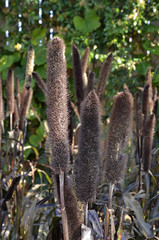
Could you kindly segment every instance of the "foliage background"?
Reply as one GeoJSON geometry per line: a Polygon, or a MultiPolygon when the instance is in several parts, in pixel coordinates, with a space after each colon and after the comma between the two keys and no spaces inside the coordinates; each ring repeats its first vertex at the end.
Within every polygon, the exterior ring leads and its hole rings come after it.
{"type": "MultiPolygon", "coordinates": [[[[90,53],[88,70],[94,70],[97,80],[100,68],[102,63],[111,51],[114,57],[112,69],[107,86],[105,94],[105,102],[106,118],[110,115],[110,111],[112,104],[112,99],[115,94],[123,89],[123,82],[129,86],[131,92],[134,93],[138,90],[138,86],[143,86],[145,80],[145,76],[148,66],[152,66],[153,82],[153,87],[159,88],[159,6],[158,0],[98,0],[72,0],[68,1],[56,0],[33,1],[29,0],[11,0],[7,9],[4,0],[0,10],[0,70],[3,82],[3,87],[5,90],[7,73],[9,67],[13,67],[15,76],[19,78],[21,90],[24,83],[27,52],[29,45],[33,45],[35,52],[35,71],[39,73],[42,78],[46,81],[46,53],[47,43],[50,38],[50,29],[53,29],[53,35],[62,37],[66,45],[66,52],[69,82],[72,100],[75,101],[74,87],[72,73],[72,55],[71,51],[72,41],[76,43],[82,56],[86,47],[90,46],[90,53]],[[22,31],[18,32],[18,21],[22,21],[22,31]],[[39,18],[39,7],[42,8],[42,18],[39,18]],[[9,38],[6,37],[6,30],[9,30],[9,38]],[[51,9],[53,12],[53,17],[49,17],[51,9]],[[42,24],[39,24],[39,19],[42,19],[42,24]],[[9,45],[5,44],[9,40],[9,45]]],[[[32,80],[32,86],[34,90],[32,105],[28,115],[28,120],[27,139],[24,150],[25,158],[38,164],[38,170],[35,179],[36,183],[44,182],[51,185],[48,168],[45,168],[46,161],[46,157],[44,153],[44,146],[47,135],[45,127],[46,119],[46,113],[45,98],[43,93],[36,85],[34,80],[32,80]]],[[[3,94],[4,99],[6,100],[6,92],[4,89],[3,94]]],[[[157,129],[157,137],[159,131],[157,129]]]]}

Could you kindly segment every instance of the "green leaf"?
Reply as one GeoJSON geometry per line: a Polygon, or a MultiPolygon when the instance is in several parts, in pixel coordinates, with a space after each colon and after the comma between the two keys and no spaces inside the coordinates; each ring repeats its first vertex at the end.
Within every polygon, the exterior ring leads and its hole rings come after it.
{"type": "Polygon", "coordinates": [[[24,148],[24,160],[26,160],[32,151],[32,150],[31,146],[27,144],[24,148]]]}
{"type": "Polygon", "coordinates": [[[16,67],[14,69],[14,74],[17,78],[18,76],[18,78],[21,83],[21,80],[24,80],[25,76],[25,68],[23,67],[24,68],[16,67]]]}
{"type": "Polygon", "coordinates": [[[141,75],[144,75],[145,77],[148,67],[149,67],[149,63],[145,62],[141,62],[143,63],[139,63],[136,67],[137,72],[141,75]]]}
{"type": "Polygon", "coordinates": [[[35,50],[35,64],[39,66],[44,64],[45,62],[46,64],[46,48],[42,46],[40,47],[36,47],[35,50]]]}
{"type": "Polygon", "coordinates": [[[99,17],[96,14],[95,10],[91,9],[87,9],[89,8],[85,9],[85,14],[84,12],[85,17],[84,18],[77,16],[74,17],[73,20],[74,25],[76,29],[82,32],[83,34],[90,33],[95,30],[101,25],[99,21],[99,17]]]}
{"type": "Polygon", "coordinates": [[[42,79],[46,79],[46,65],[42,66],[40,66],[36,68],[36,72],[39,74],[42,79]]]}
{"type": "Polygon", "coordinates": [[[147,39],[143,45],[144,49],[148,51],[150,51],[151,54],[155,55],[159,55],[159,46],[155,45],[156,46],[151,46],[151,42],[148,40],[147,39]]]}
{"type": "Polygon", "coordinates": [[[14,59],[14,62],[18,62],[21,58],[21,54],[18,52],[16,52],[12,55],[14,59]]]}
{"type": "Polygon", "coordinates": [[[35,135],[33,135],[29,137],[29,140],[31,144],[32,145],[36,147],[38,147],[38,143],[40,142],[39,136],[35,135]]]}
{"type": "Polygon", "coordinates": [[[44,93],[41,91],[39,91],[37,95],[37,99],[41,102],[45,102],[46,100],[44,93]]]}
{"type": "Polygon", "coordinates": [[[100,27],[101,23],[99,21],[100,18],[96,15],[96,11],[92,9],[88,9],[88,7],[85,11],[85,17],[87,24],[87,31],[89,32],[93,32],[91,31],[98,29],[96,28],[100,27]]]}
{"type": "Polygon", "coordinates": [[[38,45],[41,39],[42,40],[43,40],[46,34],[46,30],[48,29],[44,28],[40,29],[42,28],[35,28],[37,29],[33,30],[32,34],[32,38],[31,41],[33,45],[38,45]]]}
{"type": "Polygon", "coordinates": [[[84,33],[86,33],[87,32],[85,20],[82,18],[78,16],[76,16],[73,18],[73,22],[74,24],[76,29],[84,33]]]}
{"type": "Polygon", "coordinates": [[[11,55],[3,55],[0,59],[0,71],[2,71],[8,68],[12,65],[14,61],[14,57],[11,55]]]}

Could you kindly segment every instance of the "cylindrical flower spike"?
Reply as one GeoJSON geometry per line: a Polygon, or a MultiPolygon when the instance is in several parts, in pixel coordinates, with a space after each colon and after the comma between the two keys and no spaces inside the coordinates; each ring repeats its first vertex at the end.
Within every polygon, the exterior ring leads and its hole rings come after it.
{"type": "Polygon", "coordinates": [[[65,46],[63,40],[57,37],[55,37],[50,41],[48,45],[47,68],[47,81],[46,85],[47,89],[47,115],[50,133],[49,134],[51,144],[52,154],[52,166],[54,170],[55,174],[60,174],[60,168],[63,172],[67,171],[67,163],[69,159],[70,155],[69,151],[68,126],[68,105],[67,100],[68,102],[67,81],[66,67],[65,52],[65,46]]]}
{"type": "Polygon", "coordinates": [[[87,91],[87,94],[94,89],[95,76],[94,72],[89,72],[88,77],[87,91]]]}
{"type": "Polygon", "coordinates": [[[114,102],[111,116],[110,123],[107,140],[106,151],[106,167],[105,172],[108,182],[114,184],[120,181],[123,177],[125,172],[126,164],[126,156],[124,153],[125,148],[127,144],[128,137],[131,131],[132,126],[133,106],[133,99],[132,95],[128,92],[119,92],[114,98],[114,102]]]}
{"type": "Polygon", "coordinates": [[[20,117],[18,118],[20,118],[19,121],[19,129],[22,130],[23,130],[24,124],[24,119],[26,116],[29,110],[32,98],[33,92],[32,88],[30,88],[26,93],[25,98],[23,104],[24,105],[21,105],[20,117]]]}
{"type": "Polygon", "coordinates": [[[100,100],[101,102],[104,96],[105,88],[108,77],[111,69],[111,65],[113,60],[113,56],[111,52],[103,64],[99,74],[99,77],[96,89],[96,92],[100,100]]]}
{"type": "Polygon", "coordinates": [[[36,80],[37,84],[41,90],[42,90],[45,95],[46,95],[47,89],[46,88],[46,84],[43,80],[39,75],[38,73],[34,71],[32,74],[34,79],[36,80]]]}
{"type": "Polygon", "coordinates": [[[152,113],[153,107],[153,98],[152,100],[153,96],[153,92],[152,83],[151,71],[151,67],[149,67],[146,74],[146,84],[145,82],[146,86],[148,83],[149,87],[149,91],[148,89],[149,93],[148,96],[149,94],[149,107],[150,113],[152,113]]]}
{"type": "Polygon", "coordinates": [[[146,84],[143,91],[142,102],[142,111],[144,115],[144,122],[145,122],[148,116],[149,111],[150,107],[150,103],[149,99],[150,101],[149,96],[149,84],[146,84]]]}
{"type": "Polygon", "coordinates": [[[34,50],[32,46],[30,46],[28,51],[27,60],[26,69],[25,82],[25,86],[27,90],[31,87],[31,82],[32,74],[34,67],[34,63],[35,55],[34,50]]]}
{"type": "Polygon", "coordinates": [[[81,125],[79,135],[79,147],[78,154],[77,158],[75,162],[75,188],[77,195],[78,199],[83,202],[91,200],[95,197],[96,185],[98,178],[98,172],[100,157],[100,152],[99,154],[100,148],[100,103],[97,95],[93,89],[88,95],[81,105],[81,125]]]}
{"type": "Polygon", "coordinates": [[[75,44],[72,45],[73,61],[73,71],[75,84],[76,96],[77,100],[78,110],[80,113],[80,105],[81,103],[84,99],[84,84],[82,74],[82,69],[80,57],[78,49],[75,44]]]}
{"type": "Polygon", "coordinates": [[[85,51],[84,55],[82,59],[82,76],[85,72],[86,74],[88,62],[89,57],[90,49],[88,46],[85,51]]]}
{"type": "Polygon", "coordinates": [[[11,114],[14,112],[14,73],[13,69],[9,69],[8,71],[7,80],[7,107],[8,107],[7,111],[10,115],[11,114]]]}
{"type": "Polygon", "coordinates": [[[145,124],[143,136],[143,159],[144,167],[144,171],[147,172],[150,170],[151,162],[151,155],[153,140],[154,131],[156,119],[155,118],[155,114],[151,114],[147,120],[145,124]]]}

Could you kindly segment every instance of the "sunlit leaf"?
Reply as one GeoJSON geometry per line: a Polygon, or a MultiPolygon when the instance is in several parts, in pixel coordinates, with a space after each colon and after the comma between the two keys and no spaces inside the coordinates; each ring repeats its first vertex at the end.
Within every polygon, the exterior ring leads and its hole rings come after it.
{"type": "MultiPolygon", "coordinates": [[[[128,208],[133,211],[136,217],[136,223],[141,231],[145,237],[152,237],[153,235],[152,229],[151,225],[147,223],[144,221],[144,217],[143,212],[140,205],[138,201],[136,201],[134,197],[129,193],[125,193],[123,196],[124,200],[125,203],[128,208]]],[[[134,220],[135,222],[135,219],[134,220]]]]}

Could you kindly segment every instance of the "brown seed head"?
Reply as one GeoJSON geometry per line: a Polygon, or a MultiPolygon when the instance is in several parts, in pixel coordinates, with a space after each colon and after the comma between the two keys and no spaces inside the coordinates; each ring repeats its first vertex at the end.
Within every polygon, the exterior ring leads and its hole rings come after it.
{"type": "Polygon", "coordinates": [[[47,89],[46,88],[46,84],[43,80],[39,75],[38,73],[34,71],[32,74],[34,79],[36,80],[37,84],[41,90],[42,90],[45,95],[46,95],[47,89]]]}
{"type": "Polygon", "coordinates": [[[94,72],[92,72],[90,71],[88,75],[88,79],[87,90],[87,96],[88,94],[88,93],[94,89],[95,76],[94,72]]]}
{"type": "Polygon", "coordinates": [[[87,69],[89,56],[90,52],[90,48],[88,46],[85,51],[84,55],[82,59],[82,76],[85,72],[86,74],[87,69]]]}
{"type": "Polygon", "coordinates": [[[147,172],[150,170],[151,162],[151,155],[153,140],[154,131],[156,119],[155,120],[155,115],[153,114],[152,113],[146,121],[143,134],[143,159],[144,167],[144,171],[147,172]]]}
{"type": "Polygon", "coordinates": [[[100,105],[99,100],[94,90],[88,94],[88,95],[81,105],[81,125],[79,135],[79,147],[78,154],[77,158],[75,162],[75,189],[78,197],[80,201],[84,202],[85,201],[91,200],[95,197],[96,185],[98,178],[98,172],[100,156],[99,149],[100,151],[100,105]]]}
{"type": "Polygon", "coordinates": [[[34,68],[34,64],[35,54],[34,50],[32,46],[30,46],[28,51],[27,60],[26,69],[25,82],[25,86],[28,90],[31,86],[31,82],[32,74],[34,68]]]}
{"type": "Polygon", "coordinates": [[[21,105],[20,115],[19,119],[20,117],[19,125],[19,129],[22,130],[23,130],[24,124],[24,120],[27,115],[27,114],[29,110],[32,98],[33,92],[32,88],[28,89],[30,90],[26,90],[26,94],[23,105],[21,105]]]}
{"type": "Polygon", "coordinates": [[[74,43],[72,45],[73,62],[73,72],[75,84],[76,96],[77,100],[78,110],[80,113],[80,105],[81,103],[84,99],[84,84],[82,74],[82,68],[81,64],[80,55],[78,49],[74,43]]]}
{"type": "Polygon", "coordinates": [[[107,140],[106,151],[106,169],[105,171],[108,182],[113,183],[119,182],[123,177],[125,172],[126,165],[126,161],[127,157],[124,153],[125,148],[127,144],[127,141],[131,131],[132,126],[133,108],[133,99],[132,95],[128,92],[119,92],[114,98],[114,102],[111,116],[110,123],[107,140]]]}
{"type": "Polygon", "coordinates": [[[55,36],[48,44],[47,68],[47,80],[46,84],[47,90],[47,115],[50,133],[49,134],[51,143],[52,155],[52,166],[56,174],[60,174],[60,169],[67,172],[67,163],[69,159],[70,154],[69,153],[68,127],[68,119],[67,88],[66,62],[65,57],[65,46],[63,40],[55,36]]]}
{"type": "Polygon", "coordinates": [[[106,60],[104,62],[100,71],[97,85],[96,90],[96,92],[100,100],[101,102],[104,96],[105,89],[107,80],[110,72],[113,59],[113,57],[112,53],[110,53],[106,60]]]}
{"type": "Polygon", "coordinates": [[[149,84],[145,85],[143,92],[142,103],[142,111],[144,115],[144,121],[146,121],[146,119],[147,119],[150,107],[150,103],[149,99],[150,101],[149,94],[149,85],[147,85],[149,84]]]}
{"type": "Polygon", "coordinates": [[[6,111],[10,114],[12,114],[14,111],[14,73],[13,69],[9,69],[8,71],[7,80],[7,103],[8,111],[6,111]]]}

